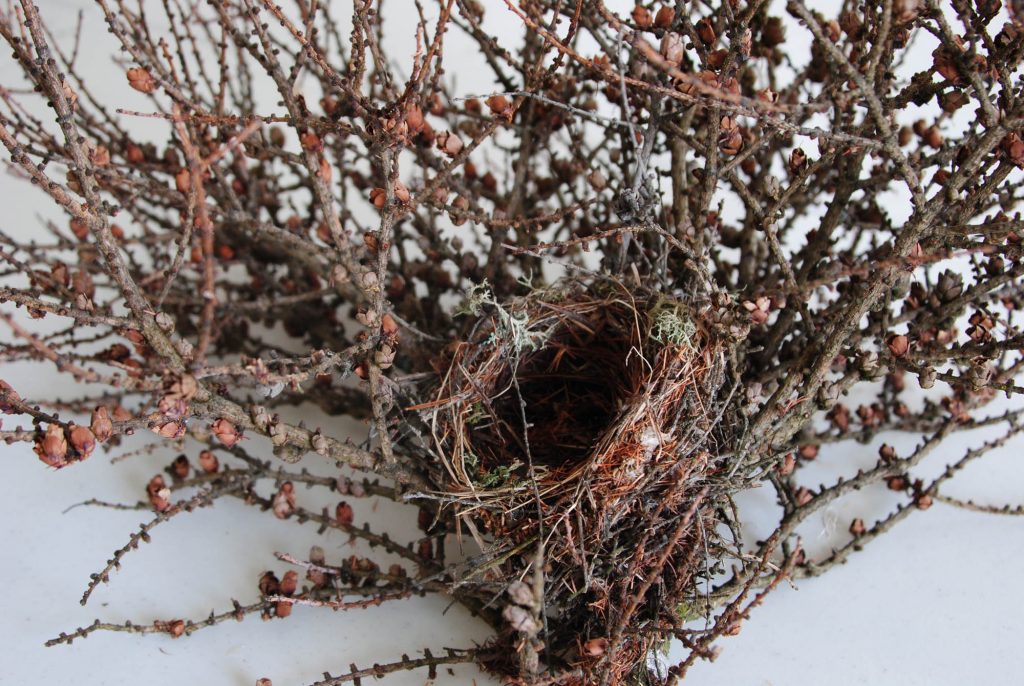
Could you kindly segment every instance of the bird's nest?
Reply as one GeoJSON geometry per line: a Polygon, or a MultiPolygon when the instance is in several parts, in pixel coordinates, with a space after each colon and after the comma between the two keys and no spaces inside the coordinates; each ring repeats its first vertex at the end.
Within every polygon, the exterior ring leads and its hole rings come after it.
{"type": "Polygon", "coordinates": [[[442,485],[441,510],[460,534],[475,539],[485,554],[455,582],[457,590],[503,612],[490,669],[529,680],[539,660],[589,684],[594,679],[615,683],[645,670],[646,658],[680,626],[680,608],[693,602],[703,579],[708,540],[714,536],[717,515],[708,482],[715,452],[716,396],[725,373],[722,347],[685,302],[633,286],[603,282],[596,285],[564,284],[503,303],[495,302],[484,287],[472,293],[467,308],[471,321],[465,340],[450,346],[440,366],[441,378],[434,400],[425,407],[439,466],[435,481],[442,485]]]}

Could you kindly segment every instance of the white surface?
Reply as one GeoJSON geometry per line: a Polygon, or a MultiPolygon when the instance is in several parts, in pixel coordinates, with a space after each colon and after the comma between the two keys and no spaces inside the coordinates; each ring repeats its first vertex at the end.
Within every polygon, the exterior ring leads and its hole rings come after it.
{"type": "MultiPolygon", "coordinates": [[[[99,633],[70,647],[42,648],[43,640],[101,618],[114,621],[195,618],[230,607],[230,597],[251,603],[261,571],[286,568],[271,557],[274,550],[304,555],[315,541],[325,546],[330,562],[354,552],[340,535],[316,536],[314,526],[279,521],[230,501],[180,517],[154,530],[152,543],[130,553],[109,586],[100,586],[86,609],[77,604],[88,579],[147,515],[80,508],[61,514],[66,507],[90,497],[131,502],[142,496],[145,482],[175,455],[172,451],[111,465],[101,452],[85,463],[57,473],[46,469],[26,445],[0,446],[0,590],[0,683],[13,685],[57,683],[170,686],[183,683],[251,686],[259,676],[272,678],[277,686],[304,684],[356,662],[361,667],[426,648],[461,647],[486,639],[488,629],[455,606],[442,617],[443,598],[414,599],[345,614],[299,607],[288,621],[227,623],[183,639],[99,633]]],[[[716,663],[695,666],[686,684],[801,685],[1021,683],[1020,637],[1024,634],[1024,520],[960,512],[940,504],[917,515],[822,579],[800,582],[798,590],[784,588],[769,597],[738,636],[718,644],[725,650],[716,663]]],[[[1024,500],[1024,444],[1019,441],[964,472],[950,492],[992,502],[1024,500]]],[[[34,213],[45,207],[39,193],[4,178],[4,231],[27,235],[35,231],[34,213]]],[[[7,366],[0,375],[25,394],[51,398],[74,391],[37,368],[7,366]]],[[[835,506],[839,541],[852,516],[881,517],[892,496],[871,491],[835,506]]],[[[385,516],[412,531],[415,515],[369,500],[356,504],[358,522],[385,516]]],[[[65,37],[79,2],[48,0],[38,3],[65,37]]],[[[875,448],[855,446],[821,462],[842,462],[845,472],[872,459],[875,448]]],[[[109,40],[99,25],[87,68],[106,69],[109,40]]],[[[443,673],[439,683],[489,683],[474,668],[460,668],[452,678],[443,673]]],[[[931,472],[959,456],[960,448],[951,440],[946,452],[924,469],[931,472]]],[[[129,98],[119,79],[102,82],[101,94],[129,98]]],[[[750,495],[752,530],[771,520],[758,516],[758,493],[750,495]]],[[[422,684],[425,672],[391,677],[389,684],[422,684]]],[[[460,92],[474,92],[473,74],[459,73],[460,92]]],[[[6,55],[0,60],[0,83],[8,84],[11,68],[6,55]]],[[[811,547],[825,546],[820,530],[806,532],[811,547]]],[[[364,427],[351,426],[356,438],[364,436],[364,427]]],[[[405,24],[395,20],[397,41],[405,24]]],[[[307,458],[310,467],[330,470],[307,458]]]]}
{"type": "MultiPolygon", "coordinates": [[[[455,606],[443,617],[444,600],[432,598],[403,601],[347,614],[299,607],[287,621],[227,623],[183,639],[98,633],[69,647],[43,648],[43,640],[101,617],[113,621],[196,617],[229,607],[228,597],[248,602],[256,597],[256,581],[264,568],[285,569],[271,557],[272,550],[303,554],[317,538],[314,526],[279,521],[230,501],[181,517],[153,531],[153,542],[131,553],[109,586],[100,586],[86,609],[77,605],[86,581],[147,515],[80,508],[61,514],[66,506],[93,496],[130,501],[140,496],[146,479],[159,468],[147,457],[111,466],[99,455],[72,469],[48,472],[26,446],[2,448],[4,493],[0,501],[0,546],[3,550],[0,684],[61,683],[170,686],[183,683],[246,685],[265,675],[280,686],[308,683],[325,671],[389,661],[405,650],[466,646],[486,638],[488,629],[455,606]]],[[[800,582],[799,590],[779,589],[746,623],[740,636],[719,643],[725,649],[716,663],[695,666],[688,684],[806,685],[1019,683],[1020,638],[1024,630],[1022,585],[1024,530],[1020,519],[970,514],[938,505],[912,519],[821,579],[800,582]]],[[[979,490],[1006,483],[1021,491],[1020,442],[973,475],[979,490]]],[[[332,534],[324,545],[332,561],[352,553],[342,537],[332,534]]],[[[488,683],[470,667],[439,683],[488,683]]],[[[422,684],[425,674],[396,675],[388,684],[422,684]]],[[[371,502],[359,502],[358,517],[370,516],[371,502]]]]}

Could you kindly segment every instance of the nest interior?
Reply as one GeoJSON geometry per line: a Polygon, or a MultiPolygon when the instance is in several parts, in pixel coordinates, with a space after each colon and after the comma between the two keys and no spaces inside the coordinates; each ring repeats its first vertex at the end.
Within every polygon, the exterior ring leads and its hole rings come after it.
{"type": "Polygon", "coordinates": [[[506,674],[527,677],[539,660],[612,684],[646,668],[646,657],[680,625],[679,606],[693,602],[702,577],[708,541],[715,528],[710,462],[715,452],[713,409],[725,375],[721,348],[685,304],[662,295],[613,282],[595,285],[565,284],[501,304],[479,297],[465,340],[452,347],[442,365],[442,380],[428,413],[439,461],[438,477],[456,530],[471,533],[484,550],[484,560],[456,583],[463,593],[475,594],[482,604],[504,606],[491,668],[506,674]],[[534,589],[537,603],[523,602],[524,581],[534,589]],[[536,621],[523,621],[523,613],[532,613],[536,621]]]}
{"type": "Polygon", "coordinates": [[[614,416],[622,399],[634,395],[640,380],[640,357],[630,354],[632,321],[625,320],[619,311],[600,312],[581,308],[564,312],[564,317],[541,335],[543,339],[537,348],[520,351],[518,362],[499,363],[496,377],[482,395],[478,408],[482,413],[470,427],[466,447],[479,457],[479,467],[486,476],[487,470],[518,462],[524,465],[529,461],[556,470],[576,465],[589,454],[614,416]],[[521,425],[524,416],[530,431],[524,432],[521,425]]]}

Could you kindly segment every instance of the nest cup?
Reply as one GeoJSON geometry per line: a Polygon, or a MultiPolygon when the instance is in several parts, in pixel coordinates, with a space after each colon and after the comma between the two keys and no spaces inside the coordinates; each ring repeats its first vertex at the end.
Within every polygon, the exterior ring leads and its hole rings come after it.
{"type": "Polygon", "coordinates": [[[485,561],[469,570],[456,586],[493,606],[496,597],[505,607],[490,668],[526,678],[535,667],[528,655],[584,676],[601,673],[612,684],[645,667],[647,657],[680,622],[678,608],[693,601],[701,579],[706,539],[716,527],[706,481],[716,438],[710,409],[724,377],[724,359],[719,345],[687,304],[652,291],[603,280],[596,284],[565,283],[500,304],[483,288],[470,293],[468,312],[472,318],[465,340],[451,346],[442,362],[441,382],[427,412],[439,463],[437,477],[456,530],[477,539],[485,561]],[[536,603],[522,603],[523,580],[539,594],[536,603]],[[540,559],[543,567],[543,587],[531,581],[540,559]],[[524,611],[533,612],[536,622],[515,620],[524,611]]]}

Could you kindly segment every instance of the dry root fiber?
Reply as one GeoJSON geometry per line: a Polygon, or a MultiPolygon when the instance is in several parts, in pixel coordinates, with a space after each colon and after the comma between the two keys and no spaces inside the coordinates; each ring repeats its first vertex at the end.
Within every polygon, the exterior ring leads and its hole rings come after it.
{"type": "Polygon", "coordinates": [[[499,306],[482,287],[470,297],[470,310],[476,316],[464,341],[451,346],[441,368],[446,370],[428,416],[443,472],[435,480],[446,485],[446,507],[458,530],[473,537],[490,559],[456,583],[461,590],[505,609],[490,668],[528,678],[536,674],[538,660],[565,668],[589,684],[594,674],[613,684],[646,667],[646,657],[679,625],[679,605],[692,601],[704,573],[706,545],[716,526],[709,473],[716,442],[712,401],[724,378],[723,350],[684,303],[614,281],[588,286],[573,284],[542,290],[499,306]]]}

